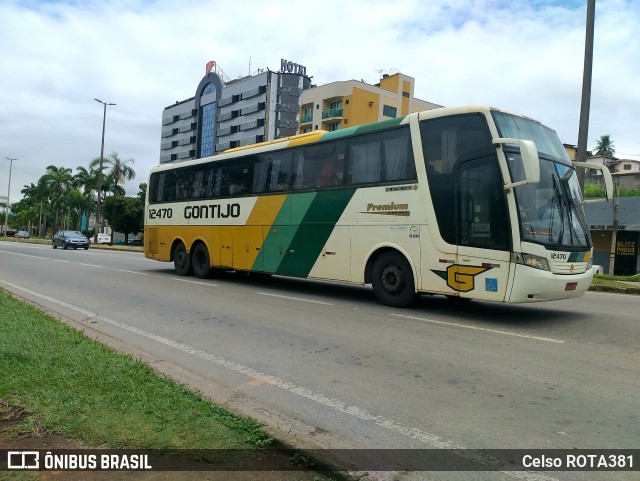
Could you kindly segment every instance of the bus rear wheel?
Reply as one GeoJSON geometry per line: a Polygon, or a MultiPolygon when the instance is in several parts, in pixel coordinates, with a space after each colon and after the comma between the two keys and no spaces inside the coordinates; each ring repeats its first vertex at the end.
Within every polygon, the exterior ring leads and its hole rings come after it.
{"type": "Polygon", "coordinates": [[[410,265],[404,256],[397,252],[387,252],[382,254],[379,258],[375,260],[372,270],[372,283],[374,292],[377,298],[382,304],[393,307],[405,307],[411,304],[417,296],[415,290],[415,284],[412,270],[410,265]]]}
{"type": "Polygon", "coordinates": [[[174,253],[174,268],[176,273],[181,276],[186,276],[192,274],[191,256],[187,253],[185,245],[181,241],[176,247],[174,253]]]}
{"type": "Polygon", "coordinates": [[[210,259],[207,247],[201,243],[196,245],[192,251],[191,255],[192,259],[192,266],[194,274],[199,278],[209,278],[211,270],[210,267],[210,259]]]}

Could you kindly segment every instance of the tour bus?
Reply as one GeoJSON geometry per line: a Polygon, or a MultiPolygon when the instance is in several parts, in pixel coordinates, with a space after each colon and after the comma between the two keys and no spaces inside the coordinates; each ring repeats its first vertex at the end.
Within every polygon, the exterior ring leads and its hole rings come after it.
{"type": "Polygon", "coordinates": [[[382,304],[398,307],[408,306],[419,293],[440,294],[456,299],[475,299],[512,303],[555,300],[581,296],[592,281],[592,245],[576,168],[599,169],[608,199],[612,192],[611,175],[603,165],[571,162],[556,133],[533,119],[490,107],[472,106],[456,108],[442,108],[331,132],[319,131],[228,150],[216,156],[157,166],[150,172],[145,213],[144,251],[147,258],[174,263],[175,273],[205,278],[214,273],[229,270],[372,285],[376,297],[382,304]]]}

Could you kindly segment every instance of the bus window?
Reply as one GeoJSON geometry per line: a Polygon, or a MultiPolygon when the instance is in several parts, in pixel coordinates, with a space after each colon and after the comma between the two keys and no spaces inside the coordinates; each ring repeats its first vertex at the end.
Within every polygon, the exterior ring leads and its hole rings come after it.
{"type": "Polygon", "coordinates": [[[360,138],[351,139],[349,143],[349,175],[351,184],[361,184],[377,182],[381,181],[382,154],[381,149],[381,141],[379,136],[366,135],[360,138]]]}
{"type": "Polygon", "coordinates": [[[292,177],[293,177],[292,162],[293,154],[289,151],[277,152],[257,156],[254,162],[252,188],[252,192],[257,193],[283,191],[290,190],[292,177]]]}
{"type": "Polygon", "coordinates": [[[240,159],[234,159],[233,161],[225,162],[222,166],[221,193],[222,196],[233,196],[246,194],[248,190],[247,187],[249,164],[249,158],[242,158],[240,159]]]}
{"type": "Polygon", "coordinates": [[[305,147],[304,152],[303,166],[298,165],[298,173],[302,174],[301,188],[306,189],[325,188],[338,186],[342,185],[344,176],[345,141],[333,141],[305,147]]]}
{"type": "Polygon", "coordinates": [[[151,175],[149,184],[148,189],[148,195],[150,203],[158,202],[162,200],[162,190],[164,178],[164,173],[156,173],[151,175]]]}
{"type": "Polygon", "coordinates": [[[188,200],[192,197],[193,187],[194,171],[191,169],[183,169],[178,171],[178,177],[176,185],[176,198],[179,200],[188,200]]]}
{"type": "Polygon", "coordinates": [[[457,217],[458,245],[503,250],[509,250],[510,246],[509,225],[502,181],[494,155],[462,163],[457,171],[458,181],[458,213],[457,217]]]}
{"type": "Polygon", "coordinates": [[[455,166],[462,161],[480,157],[494,152],[491,142],[491,136],[484,116],[480,114],[464,114],[449,117],[445,117],[422,121],[420,125],[421,136],[429,187],[440,232],[443,239],[450,244],[456,244],[455,214],[454,210],[455,202],[455,185],[453,173],[455,166]]]}
{"type": "Polygon", "coordinates": [[[385,180],[390,181],[409,180],[413,180],[417,178],[411,142],[408,127],[392,131],[382,135],[382,150],[384,162],[385,180]]]}

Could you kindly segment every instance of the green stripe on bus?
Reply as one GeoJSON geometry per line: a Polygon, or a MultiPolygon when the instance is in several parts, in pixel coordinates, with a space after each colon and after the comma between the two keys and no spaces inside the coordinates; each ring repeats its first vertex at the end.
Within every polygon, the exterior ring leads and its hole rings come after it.
{"type": "Polygon", "coordinates": [[[276,217],[266,236],[259,254],[254,263],[254,269],[258,266],[263,266],[264,272],[275,273],[280,265],[296,233],[301,222],[308,210],[316,195],[315,191],[310,193],[292,194],[288,195],[276,217]]]}
{"type": "Polygon", "coordinates": [[[390,128],[399,125],[403,121],[405,117],[399,117],[374,123],[366,124],[357,127],[357,134],[369,133],[390,128]]]}
{"type": "Polygon", "coordinates": [[[307,277],[314,265],[341,215],[355,193],[355,189],[342,189],[329,191],[319,191],[315,197],[294,236],[288,250],[285,255],[276,272],[277,274],[301,277],[307,277]]]}
{"type": "Polygon", "coordinates": [[[569,262],[584,262],[587,252],[572,252],[569,257],[568,263],[569,262]]]}
{"type": "Polygon", "coordinates": [[[331,140],[335,140],[341,138],[348,137],[352,135],[356,132],[359,127],[355,126],[357,127],[352,127],[328,132],[321,138],[321,142],[331,140]]]}

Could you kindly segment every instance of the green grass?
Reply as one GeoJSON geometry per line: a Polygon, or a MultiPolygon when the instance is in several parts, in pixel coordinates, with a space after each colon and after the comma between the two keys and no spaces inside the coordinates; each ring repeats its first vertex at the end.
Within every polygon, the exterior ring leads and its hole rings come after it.
{"type": "Polygon", "coordinates": [[[633,276],[617,276],[602,274],[598,274],[593,276],[592,286],[601,286],[621,288],[628,288],[633,286],[620,281],[640,282],[640,274],[633,276]]]}
{"type": "Polygon", "coordinates": [[[15,434],[38,434],[57,433],[82,441],[90,447],[168,449],[246,449],[266,447],[272,441],[262,430],[261,425],[249,418],[238,416],[208,402],[185,387],[155,373],[147,366],[131,357],[113,352],[105,346],[0,290],[0,402],[6,407],[22,407],[28,414],[25,421],[16,428],[15,434]]]}

